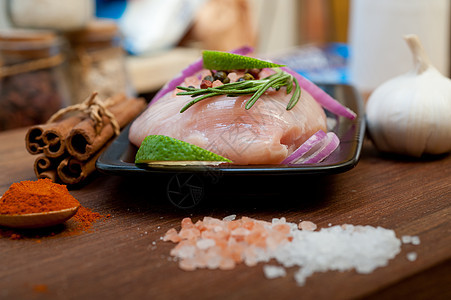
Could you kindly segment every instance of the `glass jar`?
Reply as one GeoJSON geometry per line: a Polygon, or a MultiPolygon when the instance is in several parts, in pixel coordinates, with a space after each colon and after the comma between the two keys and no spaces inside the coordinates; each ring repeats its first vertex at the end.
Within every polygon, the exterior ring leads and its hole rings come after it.
{"type": "Polygon", "coordinates": [[[51,31],[9,29],[0,31],[0,130],[4,130],[44,123],[57,111],[68,104],[68,93],[64,78],[62,47],[61,40],[51,31]]]}
{"type": "Polygon", "coordinates": [[[94,92],[97,92],[100,99],[104,100],[117,94],[122,93],[128,96],[133,96],[134,93],[129,82],[126,69],[124,51],[122,47],[122,39],[118,27],[114,21],[98,19],[91,22],[84,28],[65,34],[70,46],[69,63],[69,77],[71,96],[73,104],[80,103],[94,92]]]}

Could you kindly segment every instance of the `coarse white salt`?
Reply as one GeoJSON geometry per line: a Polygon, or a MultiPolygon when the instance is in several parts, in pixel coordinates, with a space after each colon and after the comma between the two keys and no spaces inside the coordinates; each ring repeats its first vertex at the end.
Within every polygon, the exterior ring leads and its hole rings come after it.
{"type": "Polygon", "coordinates": [[[406,256],[409,261],[411,261],[411,262],[416,260],[417,258],[417,253],[415,252],[411,252],[407,253],[407,256],[406,256]]]}
{"type": "Polygon", "coordinates": [[[236,219],[236,214],[232,214],[232,215],[227,216],[223,218],[223,221],[232,221],[236,219]]]}
{"type": "Polygon", "coordinates": [[[420,238],[417,236],[416,236],[405,235],[401,237],[401,239],[404,244],[408,244],[419,245],[420,243],[420,238]]]}
{"type": "Polygon", "coordinates": [[[263,268],[264,274],[266,278],[271,279],[277,278],[280,277],[285,277],[286,275],[286,269],[280,266],[270,265],[264,265],[263,268]]]}
{"type": "Polygon", "coordinates": [[[403,235],[401,238],[403,244],[407,244],[411,243],[412,237],[409,235],[403,235]]]}
{"type": "Polygon", "coordinates": [[[412,243],[414,245],[419,245],[420,243],[420,238],[417,236],[412,236],[411,244],[412,243]]]}
{"type": "Polygon", "coordinates": [[[275,251],[274,255],[277,261],[286,267],[298,266],[301,267],[295,275],[295,279],[299,285],[303,285],[307,277],[316,272],[322,272],[332,270],[344,271],[354,269],[359,273],[369,274],[378,267],[386,266],[389,260],[395,257],[400,251],[401,242],[396,237],[394,231],[385,229],[380,227],[375,228],[370,226],[356,226],[347,224],[343,226],[335,226],[328,228],[324,228],[319,231],[299,231],[293,232],[293,240],[289,243],[284,244],[275,251]]]}

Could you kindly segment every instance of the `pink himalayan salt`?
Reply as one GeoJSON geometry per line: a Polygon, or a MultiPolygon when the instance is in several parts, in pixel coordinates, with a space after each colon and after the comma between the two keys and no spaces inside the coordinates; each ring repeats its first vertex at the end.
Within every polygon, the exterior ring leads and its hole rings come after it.
{"type": "Polygon", "coordinates": [[[178,233],[174,228],[168,230],[163,239],[165,241],[171,241],[178,244],[171,250],[170,254],[181,259],[179,262],[179,267],[187,271],[199,268],[208,268],[213,269],[218,268],[224,270],[233,269],[237,263],[243,262],[250,267],[261,261],[267,261],[271,255],[268,253],[278,246],[291,240],[291,228],[287,223],[281,222],[272,223],[253,219],[246,217],[236,220],[233,218],[227,218],[222,220],[210,217],[204,217],[202,221],[198,221],[194,224],[190,218],[184,218],[181,223],[181,229],[178,233]]]}
{"type": "Polygon", "coordinates": [[[178,235],[177,231],[173,228],[170,228],[166,233],[163,239],[163,241],[170,241],[176,243],[180,242],[181,240],[181,239],[178,235]]]}
{"type": "Polygon", "coordinates": [[[299,229],[307,231],[313,231],[317,229],[317,225],[315,223],[308,221],[301,221],[298,226],[299,229]]]}
{"type": "Polygon", "coordinates": [[[213,80],[212,86],[213,88],[223,85],[223,83],[219,80],[215,80],[214,82],[213,80]]]}

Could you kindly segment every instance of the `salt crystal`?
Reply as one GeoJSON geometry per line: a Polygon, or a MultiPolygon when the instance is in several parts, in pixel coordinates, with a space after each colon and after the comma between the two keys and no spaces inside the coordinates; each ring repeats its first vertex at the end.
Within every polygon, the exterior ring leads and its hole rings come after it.
{"type": "Polygon", "coordinates": [[[236,215],[234,214],[227,216],[223,218],[223,221],[234,221],[236,219],[236,215]]]}
{"type": "Polygon", "coordinates": [[[285,277],[286,275],[286,269],[280,266],[268,265],[264,265],[263,268],[264,273],[266,278],[271,279],[277,278],[280,277],[285,277]]]}
{"type": "Polygon", "coordinates": [[[214,226],[213,229],[214,232],[218,232],[223,231],[223,228],[220,226],[214,226]]]}
{"type": "Polygon", "coordinates": [[[179,262],[179,267],[184,270],[187,271],[192,271],[196,269],[196,264],[194,260],[192,259],[184,259],[179,262]]]}
{"type": "Polygon", "coordinates": [[[284,217],[280,218],[281,219],[277,218],[273,218],[272,220],[272,224],[281,224],[286,223],[286,218],[284,217]]]}
{"type": "Polygon", "coordinates": [[[417,253],[415,252],[411,252],[407,253],[407,259],[410,261],[415,261],[417,258],[417,253]]]}
{"type": "Polygon", "coordinates": [[[402,242],[405,244],[409,244],[409,243],[414,245],[418,245],[420,244],[420,240],[418,236],[413,236],[405,235],[401,237],[402,242]]]}
{"type": "Polygon", "coordinates": [[[317,229],[317,225],[315,223],[308,221],[303,221],[299,223],[299,229],[307,231],[313,231],[317,229]]]}
{"type": "Polygon", "coordinates": [[[243,228],[237,228],[231,231],[231,235],[235,237],[240,236],[244,236],[249,234],[251,232],[247,229],[243,228]]]}
{"type": "Polygon", "coordinates": [[[221,261],[221,257],[218,255],[207,255],[207,267],[210,269],[217,269],[219,266],[221,261]]]}
{"type": "Polygon", "coordinates": [[[223,258],[220,263],[219,265],[219,269],[224,270],[230,270],[234,268],[235,266],[235,261],[230,258],[223,258]]]}
{"type": "Polygon", "coordinates": [[[205,250],[215,245],[216,244],[214,240],[212,239],[201,239],[196,242],[196,244],[197,248],[201,250],[205,250]]]}
{"type": "Polygon", "coordinates": [[[182,247],[178,250],[177,256],[183,259],[192,258],[196,253],[196,249],[194,246],[188,245],[186,245],[182,247]]]}
{"type": "Polygon", "coordinates": [[[408,235],[405,235],[401,237],[401,239],[404,244],[408,244],[411,243],[412,239],[412,237],[408,235]]]}

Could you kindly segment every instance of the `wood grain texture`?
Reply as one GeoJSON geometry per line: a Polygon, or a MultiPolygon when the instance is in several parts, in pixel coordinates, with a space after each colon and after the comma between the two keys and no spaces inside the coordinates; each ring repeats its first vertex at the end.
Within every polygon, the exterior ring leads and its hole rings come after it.
{"type": "MultiPolygon", "coordinates": [[[[112,214],[110,219],[97,223],[92,231],[73,236],[64,236],[65,226],[53,229],[56,234],[37,239],[31,235],[18,241],[0,237],[0,299],[97,299],[101,297],[112,299],[340,299],[358,298],[379,299],[451,299],[451,155],[419,161],[382,156],[366,141],[359,164],[353,169],[345,173],[321,177],[235,178],[221,178],[220,183],[207,183],[207,196],[201,206],[191,211],[179,211],[166,200],[165,190],[168,178],[164,176],[130,178],[97,174],[80,188],[71,192],[83,205],[103,214],[112,214]],[[239,266],[232,271],[204,270],[189,272],[181,271],[168,254],[174,244],[161,241],[160,237],[171,227],[179,228],[181,219],[188,216],[196,220],[208,215],[221,218],[231,214],[252,217],[270,221],[273,217],[286,217],[288,221],[311,220],[321,228],[344,223],[379,226],[395,230],[398,237],[405,235],[419,235],[421,245],[402,245],[402,252],[385,267],[379,268],[369,275],[358,274],[354,271],[317,273],[308,278],[305,286],[298,287],[292,277],[297,268],[289,269],[287,277],[271,280],[265,279],[261,263],[255,267],[239,266]],[[407,261],[406,254],[412,251],[419,255],[415,262],[407,261]],[[45,285],[47,290],[36,289],[37,285],[45,285]]],[[[25,151],[25,129],[0,133],[0,194],[4,193],[13,182],[36,179],[32,169],[34,158],[25,151]]]]}

